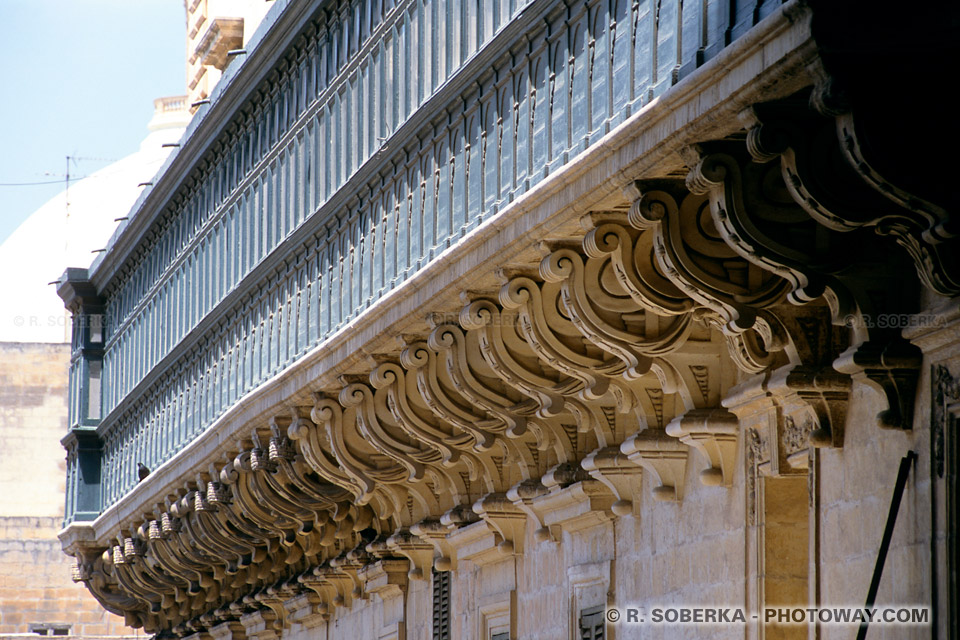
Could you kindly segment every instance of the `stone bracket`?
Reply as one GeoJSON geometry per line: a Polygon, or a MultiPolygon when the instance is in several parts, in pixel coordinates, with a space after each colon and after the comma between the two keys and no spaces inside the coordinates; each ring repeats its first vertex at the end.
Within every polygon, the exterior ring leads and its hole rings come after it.
{"type": "Polygon", "coordinates": [[[505,555],[522,555],[524,550],[525,532],[527,521],[527,514],[515,506],[504,494],[494,493],[485,496],[473,504],[473,511],[495,531],[499,534],[502,540],[498,545],[499,551],[505,555]]]}
{"type": "Polygon", "coordinates": [[[634,496],[639,494],[641,483],[642,469],[632,462],[617,446],[597,449],[582,460],[581,465],[594,479],[602,483],[612,492],[616,499],[610,507],[611,512],[619,516],[624,516],[630,514],[639,515],[639,506],[634,500],[634,496]]]}
{"type": "Polygon", "coordinates": [[[547,494],[550,490],[539,480],[530,479],[517,484],[507,492],[507,498],[519,509],[528,515],[538,526],[534,533],[534,538],[539,542],[551,541],[559,542],[559,535],[545,524],[545,513],[536,506],[536,499],[541,496],[547,494]]]}
{"type": "Polygon", "coordinates": [[[432,544],[439,557],[432,563],[437,571],[450,571],[455,570],[457,565],[455,548],[449,543],[447,536],[450,531],[450,527],[439,520],[433,519],[428,519],[415,524],[410,527],[411,533],[432,544]]]}
{"type": "Polygon", "coordinates": [[[884,428],[910,430],[912,426],[914,402],[923,354],[920,349],[902,338],[898,337],[888,341],[871,340],[849,349],[840,356],[833,365],[837,370],[851,375],[853,379],[866,382],[884,394],[888,402],[888,408],[877,415],[878,426],[884,428]]]}
{"type": "MultiPolygon", "coordinates": [[[[300,583],[316,592],[326,606],[326,613],[332,613],[333,607],[344,606],[348,608],[352,606],[354,587],[353,579],[350,575],[332,567],[328,563],[316,567],[298,579],[300,583]]],[[[323,611],[322,605],[318,608],[323,611]]]]}
{"type": "Polygon", "coordinates": [[[276,615],[271,609],[260,609],[245,614],[240,617],[240,622],[245,630],[247,638],[258,640],[279,640],[282,627],[282,623],[278,628],[276,615]]]}
{"type": "Polygon", "coordinates": [[[246,640],[246,630],[240,622],[236,621],[226,621],[210,628],[209,633],[214,640],[246,640]]]}
{"type": "Polygon", "coordinates": [[[481,521],[451,531],[448,538],[452,547],[454,548],[459,561],[469,561],[479,566],[490,564],[501,561],[507,557],[498,548],[503,539],[488,523],[481,521]]]}
{"type": "MultiPolygon", "coordinates": [[[[552,531],[560,530],[572,533],[612,521],[613,515],[612,507],[616,501],[616,496],[601,482],[591,479],[587,479],[561,489],[556,489],[534,500],[534,508],[543,513],[546,526],[552,531]]],[[[558,533],[557,539],[561,539],[558,533]]]]}
{"type": "Polygon", "coordinates": [[[329,610],[320,597],[314,592],[310,590],[306,591],[285,601],[284,606],[287,612],[287,621],[291,623],[298,623],[309,629],[315,628],[329,619],[329,610]]]}
{"type": "Polygon", "coordinates": [[[364,591],[363,581],[359,578],[359,570],[363,567],[363,562],[366,558],[365,552],[361,552],[363,557],[356,560],[352,558],[356,553],[353,551],[343,555],[339,556],[330,560],[330,566],[336,569],[349,577],[352,583],[351,596],[355,599],[365,599],[366,595],[364,591]]]}
{"type": "Polygon", "coordinates": [[[638,465],[651,474],[659,484],[653,491],[654,500],[663,501],[681,501],[683,497],[685,472],[688,455],[688,446],[662,432],[647,430],[629,437],[620,446],[621,452],[626,455],[631,462],[638,465]]]}
{"type": "Polygon", "coordinates": [[[830,367],[809,367],[799,366],[782,372],[774,372],[769,384],[770,390],[776,394],[781,393],[785,404],[789,401],[788,397],[791,391],[808,407],[812,410],[816,423],[809,433],[809,444],[816,447],[843,447],[843,433],[852,382],[849,375],[837,371],[830,367]]]}
{"type": "Polygon", "coordinates": [[[736,463],[739,431],[739,420],[736,415],[724,408],[693,409],[669,422],[666,428],[667,433],[699,451],[711,466],[700,472],[701,483],[708,486],[731,486],[736,463]]]}
{"type": "Polygon", "coordinates": [[[379,596],[382,600],[399,596],[406,592],[409,584],[408,573],[410,569],[410,562],[404,558],[384,558],[362,568],[359,574],[364,583],[365,592],[379,596]]]}
{"type": "Polygon", "coordinates": [[[407,576],[412,580],[424,580],[428,579],[433,563],[435,550],[433,544],[420,538],[408,529],[400,529],[387,539],[387,546],[396,553],[409,559],[411,566],[407,576]]]}

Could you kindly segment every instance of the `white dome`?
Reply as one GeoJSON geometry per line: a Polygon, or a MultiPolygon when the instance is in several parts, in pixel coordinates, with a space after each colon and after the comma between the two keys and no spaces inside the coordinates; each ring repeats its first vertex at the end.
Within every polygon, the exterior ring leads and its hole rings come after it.
{"type": "Polygon", "coordinates": [[[67,267],[85,267],[93,261],[95,250],[104,248],[117,225],[116,218],[126,216],[143,189],[139,184],[153,179],[172,149],[161,145],[178,141],[183,133],[190,115],[182,108],[183,100],[158,99],[156,113],[149,126],[151,132],[142,142],[138,151],[69,186],[69,206],[66,192],[60,193],[39,208],[16,229],[0,247],[0,270],[9,275],[4,304],[0,308],[0,342],[31,342],[62,343],[70,340],[69,317],[51,282],[57,279],[67,267]],[[182,107],[175,110],[168,108],[174,104],[182,107]]]}

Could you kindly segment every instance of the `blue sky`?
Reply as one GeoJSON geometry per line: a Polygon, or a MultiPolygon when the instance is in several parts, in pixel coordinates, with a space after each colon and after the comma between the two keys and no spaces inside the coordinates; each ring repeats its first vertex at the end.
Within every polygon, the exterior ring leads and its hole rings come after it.
{"type": "Polygon", "coordinates": [[[182,0],[0,0],[0,244],[29,214],[62,190],[67,155],[79,158],[70,167],[71,176],[84,176],[137,150],[153,111],[153,98],[185,93],[185,14],[182,0]],[[50,182],[54,184],[6,186],[11,183],[50,182]]]}

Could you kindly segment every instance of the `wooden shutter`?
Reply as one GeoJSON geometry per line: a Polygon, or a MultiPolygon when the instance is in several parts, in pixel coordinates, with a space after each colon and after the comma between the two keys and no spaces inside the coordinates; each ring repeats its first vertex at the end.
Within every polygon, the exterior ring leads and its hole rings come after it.
{"type": "Polygon", "coordinates": [[[601,606],[582,610],[580,617],[580,636],[581,640],[603,640],[605,636],[605,631],[604,608],[601,606]]]}
{"type": "Polygon", "coordinates": [[[433,640],[450,640],[451,636],[450,627],[450,572],[438,572],[434,570],[432,574],[433,586],[433,640]]]}

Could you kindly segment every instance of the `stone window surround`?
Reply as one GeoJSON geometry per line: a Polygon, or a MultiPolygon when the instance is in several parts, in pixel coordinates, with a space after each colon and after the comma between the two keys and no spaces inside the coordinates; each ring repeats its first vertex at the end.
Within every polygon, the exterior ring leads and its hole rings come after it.
{"type": "Polygon", "coordinates": [[[587,563],[571,566],[567,571],[568,581],[571,592],[570,622],[568,626],[570,640],[576,640],[579,636],[579,619],[581,611],[594,607],[600,606],[605,609],[608,604],[609,592],[611,580],[611,561],[601,561],[599,562],[587,563]]]}
{"type": "Polygon", "coordinates": [[[479,621],[479,632],[477,637],[483,640],[492,640],[495,635],[509,633],[510,638],[516,638],[517,620],[516,591],[515,589],[505,593],[500,593],[482,598],[478,607],[479,621]]]}

